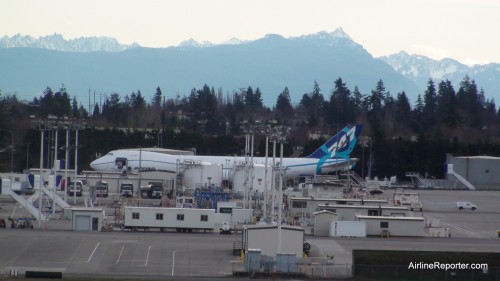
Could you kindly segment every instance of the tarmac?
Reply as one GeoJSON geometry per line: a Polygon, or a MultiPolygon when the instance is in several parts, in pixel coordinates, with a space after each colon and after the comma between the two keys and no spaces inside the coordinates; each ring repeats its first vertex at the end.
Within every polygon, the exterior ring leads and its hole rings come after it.
{"type": "MultiPolygon", "coordinates": [[[[21,273],[30,270],[62,272],[65,277],[141,279],[192,280],[196,278],[231,279],[244,267],[239,256],[233,256],[233,243],[242,239],[241,234],[219,235],[216,231],[209,233],[177,233],[172,231],[162,232],[157,231],[139,232],[122,231],[117,228],[110,232],[76,232],[71,230],[71,221],[61,218],[62,212],[56,213],[56,218],[40,224],[34,222],[34,229],[7,228],[0,228],[0,278],[3,272],[7,276],[13,269],[21,273]]],[[[331,258],[332,267],[339,278],[348,278],[351,271],[353,249],[373,249],[483,252],[500,252],[500,246],[498,234],[500,209],[497,204],[500,200],[500,191],[417,190],[423,203],[423,217],[440,220],[441,225],[450,228],[451,237],[444,238],[424,237],[409,238],[405,237],[381,238],[377,237],[359,238],[340,238],[305,236],[312,246],[310,258],[312,262],[331,258]],[[457,201],[470,201],[478,206],[478,210],[458,210],[455,205],[457,201]]],[[[12,215],[22,215],[23,210],[12,211],[15,204],[10,198],[0,197],[0,218],[7,218],[12,215]]],[[[378,196],[390,200],[393,192],[389,190],[378,196]]],[[[108,205],[108,211],[112,213],[113,207],[108,205]]],[[[107,219],[112,221],[113,215],[107,219]]]]}

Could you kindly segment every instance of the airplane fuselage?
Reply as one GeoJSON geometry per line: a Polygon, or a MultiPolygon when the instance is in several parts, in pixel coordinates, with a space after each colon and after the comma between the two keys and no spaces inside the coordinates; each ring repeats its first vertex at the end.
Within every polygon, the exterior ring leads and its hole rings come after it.
{"type": "MultiPolygon", "coordinates": [[[[122,167],[118,167],[117,163],[121,161],[126,162],[126,166],[131,170],[135,172],[139,171],[156,170],[175,172],[179,170],[179,165],[189,161],[198,162],[207,162],[213,164],[220,164],[223,169],[230,169],[236,164],[241,164],[245,163],[245,157],[227,156],[209,156],[187,155],[172,155],[145,151],[133,150],[115,150],[100,158],[92,162],[90,165],[95,171],[121,171],[122,167]]],[[[352,167],[356,163],[357,159],[329,159],[320,163],[320,159],[314,158],[283,158],[283,166],[285,169],[285,178],[293,178],[301,176],[310,176],[318,174],[318,168],[321,173],[326,173],[341,170],[346,170],[352,167]]],[[[247,157],[250,163],[266,165],[266,157],[252,157],[247,157]]],[[[267,162],[267,166],[273,166],[273,157],[268,157],[267,162]]],[[[275,160],[276,166],[280,166],[280,158],[276,156],[275,160]]]]}

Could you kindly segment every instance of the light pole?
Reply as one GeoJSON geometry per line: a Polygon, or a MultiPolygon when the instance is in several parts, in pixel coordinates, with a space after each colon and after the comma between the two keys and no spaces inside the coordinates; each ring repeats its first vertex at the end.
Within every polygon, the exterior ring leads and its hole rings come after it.
{"type": "Polygon", "coordinates": [[[248,194],[249,182],[248,184],[249,174],[249,160],[248,156],[249,150],[250,127],[247,121],[243,121],[241,125],[242,129],[245,134],[245,157],[244,174],[245,172],[244,188],[243,197],[244,195],[243,202],[243,208],[247,207],[248,194]]]}
{"type": "Polygon", "coordinates": [[[364,137],[360,137],[359,142],[361,144],[362,148],[362,173],[361,175],[364,180],[364,176],[365,160],[365,156],[364,158],[365,152],[365,147],[367,147],[369,143],[371,143],[372,140],[371,139],[369,136],[362,136],[364,137]]]}
{"type": "Polygon", "coordinates": [[[38,204],[39,210],[38,217],[37,222],[38,220],[38,229],[41,229],[41,224],[42,204],[42,185],[43,179],[42,175],[43,171],[43,157],[44,139],[44,135],[45,129],[40,128],[41,133],[40,150],[40,162],[39,177],[38,204]]]}
{"type": "Polygon", "coordinates": [[[31,143],[28,142],[27,144],[26,155],[26,169],[28,172],[29,168],[29,147],[31,143]]]}
{"type": "Polygon", "coordinates": [[[265,148],[265,166],[264,185],[264,201],[263,218],[265,222],[267,218],[267,198],[268,178],[268,152],[269,140],[269,136],[270,126],[267,126],[265,130],[265,141],[266,145],[265,148]]]}
{"type": "Polygon", "coordinates": [[[0,131],[5,131],[10,133],[11,135],[11,177],[13,174],[13,160],[14,144],[14,134],[12,130],[4,129],[0,129],[0,131]]]}
{"type": "Polygon", "coordinates": [[[45,130],[47,130],[49,126],[47,120],[41,119],[34,119],[36,120],[31,120],[31,125],[32,129],[39,130],[40,130],[40,161],[39,174],[38,207],[39,208],[37,222],[38,220],[38,229],[41,229],[41,225],[42,203],[42,199],[43,165],[43,158],[44,152],[43,154],[44,144],[44,134],[45,130]]]}
{"type": "MultiPolygon", "coordinates": [[[[69,159],[69,146],[70,134],[70,130],[69,123],[68,126],[66,128],[66,142],[65,161],[65,166],[64,181],[65,185],[64,192],[64,201],[67,202],[67,197],[69,185],[68,177],[69,159]]],[[[76,188],[75,191],[76,193],[76,188]]]]}
{"type": "Polygon", "coordinates": [[[142,148],[140,145],[139,150],[139,163],[138,172],[139,176],[138,181],[138,189],[137,187],[138,192],[138,196],[140,195],[140,191],[142,182],[142,148]]]}
{"type": "Polygon", "coordinates": [[[277,253],[281,253],[282,247],[282,236],[281,234],[282,230],[282,226],[283,192],[283,176],[285,169],[283,166],[283,147],[290,129],[284,126],[280,126],[277,131],[278,136],[277,138],[280,145],[280,153],[279,174],[278,197],[278,222],[277,220],[278,226],[278,245],[277,253]]]}
{"type": "Polygon", "coordinates": [[[276,144],[277,136],[276,132],[271,133],[271,138],[273,142],[273,153],[272,168],[272,172],[271,179],[272,177],[271,186],[272,193],[271,210],[271,217],[272,221],[275,221],[275,217],[276,199],[276,170],[275,172],[276,166],[276,144]]]}

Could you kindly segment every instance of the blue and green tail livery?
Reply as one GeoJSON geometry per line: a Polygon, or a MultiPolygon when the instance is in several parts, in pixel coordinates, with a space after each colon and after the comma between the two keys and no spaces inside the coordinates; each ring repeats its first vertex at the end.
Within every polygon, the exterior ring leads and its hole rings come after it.
{"type": "Polygon", "coordinates": [[[319,160],[317,167],[317,172],[320,173],[320,169],[327,160],[332,159],[345,160],[349,159],[351,153],[355,147],[357,140],[362,129],[362,124],[357,124],[355,125],[348,125],[319,148],[306,158],[318,158],[319,160]]]}

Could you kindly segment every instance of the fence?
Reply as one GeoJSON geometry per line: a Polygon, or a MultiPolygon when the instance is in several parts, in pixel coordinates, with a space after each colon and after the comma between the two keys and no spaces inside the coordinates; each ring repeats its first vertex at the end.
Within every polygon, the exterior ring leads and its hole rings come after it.
{"type": "Polygon", "coordinates": [[[253,276],[257,275],[266,276],[274,276],[278,275],[282,276],[297,277],[304,276],[310,278],[323,278],[332,279],[330,278],[347,279],[352,278],[352,269],[351,264],[336,264],[331,260],[324,258],[312,258],[302,259],[299,261],[283,266],[284,265],[277,266],[277,262],[272,259],[261,258],[260,268],[258,270],[246,271],[244,263],[233,263],[233,275],[246,276],[244,275],[253,276]]]}
{"type": "Polygon", "coordinates": [[[487,268],[486,270],[478,269],[451,269],[447,270],[441,269],[413,269],[408,266],[394,265],[354,265],[354,280],[376,280],[407,281],[472,281],[500,281],[500,267],[487,268]]]}

